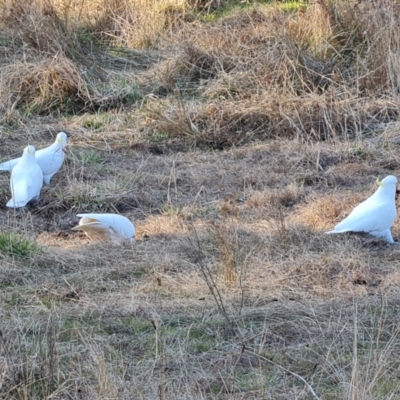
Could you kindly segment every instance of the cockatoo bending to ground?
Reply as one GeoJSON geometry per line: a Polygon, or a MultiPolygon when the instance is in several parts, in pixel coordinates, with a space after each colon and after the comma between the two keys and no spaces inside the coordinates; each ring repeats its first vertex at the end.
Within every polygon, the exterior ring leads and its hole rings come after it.
{"type": "Polygon", "coordinates": [[[40,193],[43,183],[43,173],[35,157],[35,150],[34,146],[27,146],[24,150],[22,156],[11,171],[10,186],[12,197],[6,204],[7,207],[16,208],[24,207],[30,200],[39,198],[40,193]]]}
{"type": "Polygon", "coordinates": [[[350,214],[341,222],[335,226],[334,230],[327,232],[329,234],[333,233],[354,232],[365,232],[373,236],[385,239],[390,244],[395,243],[392,237],[390,230],[395,220],[396,214],[396,207],[395,200],[397,184],[397,179],[394,175],[389,175],[380,182],[377,178],[377,183],[379,187],[373,195],[363,202],[356,206],[350,214]]]}
{"type": "Polygon", "coordinates": [[[76,230],[83,230],[89,238],[95,241],[108,241],[117,244],[121,244],[127,241],[132,243],[135,233],[135,229],[130,220],[123,216],[116,214],[99,214],[84,213],[76,215],[81,218],[78,225],[71,229],[76,230]]]}
{"type": "MultiPolygon", "coordinates": [[[[57,136],[55,142],[50,146],[40,150],[36,151],[35,157],[38,164],[43,172],[43,179],[46,184],[49,184],[52,177],[61,167],[63,163],[65,154],[64,155],[64,150],[67,145],[67,136],[65,132],[60,132],[57,136]]],[[[12,171],[17,164],[21,158],[17,158],[0,164],[0,171],[12,171]]]]}

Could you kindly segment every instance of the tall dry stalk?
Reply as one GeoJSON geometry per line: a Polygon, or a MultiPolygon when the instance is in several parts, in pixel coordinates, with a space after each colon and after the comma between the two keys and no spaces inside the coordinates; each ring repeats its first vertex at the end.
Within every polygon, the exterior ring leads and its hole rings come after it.
{"type": "Polygon", "coordinates": [[[197,232],[194,228],[193,231],[193,238],[188,237],[187,240],[189,245],[186,250],[188,257],[193,258],[192,252],[194,252],[194,259],[193,263],[197,266],[201,273],[214,299],[218,309],[223,317],[224,317],[230,330],[234,333],[234,323],[228,313],[223,300],[220,289],[219,289],[213,273],[207,264],[205,251],[202,244],[197,232]]]}
{"type": "Polygon", "coordinates": [[[230,287],[236,284],[238,279],[237,263],[239,240],[237,232],[237,225],[235,224],[229,223],[229,220],[225,219],[220,223],[212,222],[210,223],[211,229],[216,239],[219,251],[220,258],[220,262],[222,266],[223,273],[225,284],[230,287]]]}

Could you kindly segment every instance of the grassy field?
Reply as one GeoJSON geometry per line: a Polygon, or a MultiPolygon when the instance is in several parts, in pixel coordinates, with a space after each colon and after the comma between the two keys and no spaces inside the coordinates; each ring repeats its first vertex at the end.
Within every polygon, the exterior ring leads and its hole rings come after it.
{"type": "MultiPolygon", "coordinates": [[[[215,0],[0,0],[0,160],[20,155],[28,143],[40,148],[50,145],[59,131],[67,132],[70,144],[65,164],[42,191],[40,199],[17,211],[4,207],[10,197],[8,173],[0,173],[0,399],[183,399],[283,399],[363,400],[400,398],[400,247],[360,235],[326,235],[354,206],[377,190],[375,180],[392,174],[400,177],[399,85],[400,81],[400,3],[394,0],[290,2],[215,0]],[[81,212],[115,212],[127,216],[137,227],[136,243],[120,247],[91,242],[83,233],[72,231],[81,212]]],[[[396,222],[391,232],[400,241],[400,225],[396,222]]]]}

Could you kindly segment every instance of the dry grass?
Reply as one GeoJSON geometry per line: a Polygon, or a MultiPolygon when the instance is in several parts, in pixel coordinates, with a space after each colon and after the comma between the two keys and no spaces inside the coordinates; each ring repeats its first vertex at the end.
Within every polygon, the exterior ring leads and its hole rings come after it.
{"type": "MultiPolygon", "coordinates": [[[[338,40],[345,28],[339,25],[321,24],[320,12],[329,13],[323,2],[317,2],[304,12],[288,15],[278,10],[259,8],[222,19],[211,26],[207,25],[200,28],[187,26],[179,32],[182,44],[174,43],[176,55],[151,71],[151,79],[158,77],[163,90],[172,94],[165,99],[153,99],[148,105],[146,126],[158,132],[162,132],[172,139],[185,139],[189,146],[207,146],[219,149],[241,144],[254,140],[280,137],[299,138],[306,140],[336,140],[340,137],[353,137],[369,131],[374,131],[377,123],[390,119],[396,115],[397,101],[395,97],[387,96],[392,76],[386,73],[386,81],[377,83],[373,95],[369,92],[368,98],[364,97],[365,85],[360,88],[360,81],[372,80],[376,71],[361,71],[354,69],[354,54],[348,54],[348,44],[338,40]],[[328,27],[323,33],[320,27],[328,27]],[[312,42],[304,44],[304,38],[312,42]]],[[[368,57],[377,51],[376,47],[368,49],[368,57]]],[[[332,19],[341,8],[331,12],[328,19],[332,19]]],[[[351,25],[349,34],[356,35],[351,25]]],[[[365,52],[365,48],[352,50],[365,52]]]]}
{"type": "MultiPolygon", "coordinates": [[[[399,173],[398,94],[399,2],[382,0],[356,3],[323,1],[292,6],[260,2],[249,4],[232,0],[210,1],[169,0],[154,2],[136,0],[110,1],[0,1],[0,159],[18,156],[28,141],[40,149],[52,141],[59,130],[67,131],[71,148],[62,169],[42,191],[40,199],[22,210],[7,210],[9,173],[0,173],[0,397],[10,399],[329,399],[394,399],[399,397],[399,248],[362,235],[323,235],[375,190],[375,178],[399,173]],[[119,212],[136,223],[136,244],[119,247],[93,244],[84,234],[70,230],[78,222],[77,213],[90,212],[119,212]]],[[[400,229],[396,220],[392,234],[399,240],[400,229]]]]}

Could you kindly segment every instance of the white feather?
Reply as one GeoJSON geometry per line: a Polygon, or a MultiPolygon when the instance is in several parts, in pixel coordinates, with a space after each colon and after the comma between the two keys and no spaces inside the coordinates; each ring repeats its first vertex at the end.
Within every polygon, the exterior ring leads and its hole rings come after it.
{"type": "Polygon", "coordinates": [[[10,186],[12,197],[6,204],[7,207],[15,208],[24,207],[30,200],[38,198],[43,184],[43,173],[35,158],[35,150],[34,146],[27,146],[24,150],[22,156],[12,170],[10,181],[10,186]]]}
{"type": "Polygon", "coordinates": [[[395,200],[397,179],[394,175],[389,175],[380,182],[379,187],[373,195],[366,200],[355,207],[348,217],[335,226],[334,230],[326,233],[359,232],[365,232],[377,237],[383,238],[390,243],[394,243],[390,230],[396,218],[396,207],[395,200]]]}
{"type": "Polygon", "coordinates": [[[109,241],[118,244],[120,244],[126,241],[132,241],[135,234],[135,229],[130,220],[123,216],[116,214],[106,214],[85,213],[76,215],[81,218],[78,225],[71,229],[76,230],[83,230],[90,239],[97,241],[109,241]]]}
{"type": "MultiPolygon", "coordinates": [[[[40,150],[36,151],[35,157],[38,164],[43,172],[43,179],[46,184],[49,184],[52,177],[61,167],[63,163],[65,154],[64,153],[64,149],[67,144],[67,136],[64,132],[60,132],[57,136],[55,142],[50,146],[40,150]]],[[[0,164],[0,171],[12,171],[17,164],[21,158],[17,158],[0,164]]]]}

